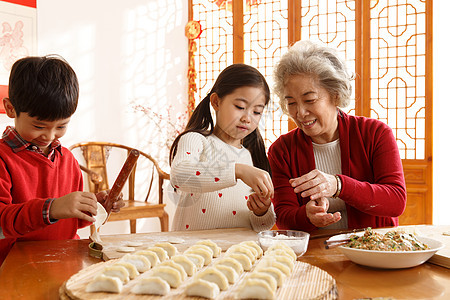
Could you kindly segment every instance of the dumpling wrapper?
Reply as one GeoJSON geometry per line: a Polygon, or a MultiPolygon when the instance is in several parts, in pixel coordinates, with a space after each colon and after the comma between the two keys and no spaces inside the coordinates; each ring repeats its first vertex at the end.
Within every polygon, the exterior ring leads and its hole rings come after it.
{"type": "Polygon", "coordinates": [[[194,274],[197,270],[197,268],[194,262],[185,255],[176,255],[171,258],[171,260],[172,260],[176,263],[181,265],[184,269],[185,271],[188,276],[193,276],[194,274]]]}
{"type": "Polygon", "coordinates": [[[195,279],[193,282],[187,285],[185,292],[187,296],[200,297],[211,299],[216,299],[220,292],[220,290],[216,283],[211,282],[201,279],[195,279]]]}
{"type": "Polygon", "coordinates": [[[123,261],[128,262],[136,266],[138,272],[142,273],[147,271],[151,268],[151,264],[149,260],[143,255],[130,254],[126,254],[120,259],[123,261]]]}
{"type": "Polygon", "coordinates": [[[261,279],[253,278],[248,278],[243,281],[240,285],[236,294],[236,299],[274,299],[275,294],[272,290],[267,282],[261,279]]]}
{"type": "Polygon", "coordinates": [[[205,261],[204,257],[198,254],[192,253],[186,253],[186,251],[183,255],[185,256],[195,264],[197,269],[201,269],[204,265],[205,261]]]}
{"type": "Polygon", "coordinates": [[[166,281],[172,288],[176,288],[181,285],[182,281],[181,276],[178,270],[172,267],[168,266],[159,266],[160,265],[157,266],[151,270],[151,275],[159,277],[166,281]]]}
{"type": "Polygon", "coordinates": [[[176,247],[170,243],[168,242],[160,242],[155,244],[154,247],[158,247],[162,248],[166,251],[169,258],[170,258],[178,253],[178,251],[176,247]]]}
{"type": "Polygon", "coordinates": [[[268,248],[266,252],[270,252],[272,250],[278,249],[282,249],[286,251],[294,260],[297,260],[297,256],[292,248],[290,247],[285,243],[281,241],[278,242],[272,245],[268,248]]]}
{"type": "Polygon", "coordinates": [[[218,265],[224,265],[232,267],[238,274],[239,275],[243,273],[244,271],[244,270],[241,263],[236,259],[231,257],[225,257],[220,259],[215,263],[216,267],[218,265]]]}
{"type": "Polygon", "coordinates": [[[129,277],[131,280],[135,278],[139,275],[139,273],[135,265],[132,264],[128,262],[119,260],[118,262],[114,263],[114,265],[118,265],[123,266],[127,269],[129,277]]]}
{"type": "Polygon", "coordinates": [[[290,271],[292,271],[294,267],[294,263],[292,260],[292,258],[285,255],[279,255],[270,253],[265,257],[273,257],[276,261],[285,265],[288,267],[290,271]]]}
{"type": "Polygon", "coordinates": [[[204,259],[204,265],[209,265],[211,262],[213,258],[213,254],[212,250],[208,247],[203,245],[194,245],[190,247],[183,253],[191,253],[199,255],[203,257],[204,259]]]}
{"type": "Polygon", "coordinates": [[[254,248],[257,252],[257,257],[258,259],[262,257],[263,253],[264,253],[261,247],[254,241],[245,241],[240,243],[240,244],[246,245],[254,248]]]}
{"type": "Polygon", "coordinates": [[[123,286],[122,282],[118,277],[114,277],[106,276],[102,274],[101,274],[97,276],[86,286],[85,292],[102,292],[117,293],[121,293],[123,286]]]}
{"type": "Polygon", "coordinates": [[[230,252],[232,253],[228,253],[226,257],[230,257],[236,259],[242,266],[245,272],[246,271],[250,271],[252,267],[252,263],[249,257],[246,255],[242,253],[234,252],[230,252]]]}
{"type": "Polygon", "coordinates": [[[275,279],[277,283],[277,287],[281,287],[286,277],[286,275],[276,267],[261,267],[263,268],[258,268],[257,271],[261,273],[266,273],[270,275],[275,279]]]}
{"type": "Polygon", "coordinates": [[[221,253],[222,250],[221,249],[216,243],[211,240],[207,239],[208,240],[201,240],[196,243],[198,245],[204,245],[210,248],[213,252],[213,256],[214,258],[218,257],[221,253]]]}
{"type": "Polygon", "coordinates": [[[125,284],[129,281],[129,273],[125,266],[119,265],[112,265],[104,268],[101,273],[102,274],[106,276],[112,277],[116,277],[120,279],[124,285],[125,284]]]}
{"type": "Polygon", "coordinates": [[[279,262],[273,257],[267,256],[268,257],[263,257],[256,267],[255,270],[259,270],[260,268],[269,267],[274,267],[280,270],[284,275],[289,276],[291,272],[289,268],[285,265],[279,262]]]}
{"type": "Polygon", "coordinates": [[[246,278],[252,278],[252,279],[256,278],[257,279],[261,279],[267,282],[269,285],[272,291],[275,293],[277,289],[277,281],[270,275],[266,273],[260,273],[258,269],[258,272],[253,272],[249,274],[248,275],[246,278]]]}
{"type": "Polygon", "coordinates": [[[159,257],[156,252],[148,250],[141,250],[134,253],[137,255],[142,255],[146,257],[149,261],[151,265],[151,267],[155,267],[156,265],[160,263],[159,257]]]}
{"type": "Polygon", "coordinates": [[[223,274],[224,274],[227,279],[229,284],[233,284],[238,280],[239,276],[237,272],[231,267],[226,265],[220,264],[216,264],[215,267],[218,270],[223,274]]]}
{"type": "Polygon", "coordinates": [[[159,295],[163,296],[169,293],[170,291],[170,285],[164,280],[160,277],[152,276],[153,277],[148,277],[140,279],[133,287],[131,290],[133,294],[146,294],[159,295]]]}
{"type": "Polygon", "coordinates": [[[181,278],[183,281],[186,280],[187,276],[187,274],[183,267],[179,264],[172,260],[167,260],[159,264],[159,266],[168,266],[172,267],[177,270],[180,274],[181,278]]]}
{"type": "Polygon", "coordinates": [[[197,279],[201,279],[215,283],[219,287],[220,291],[227,290],[229,286],[228,281],[224,274],[214,267],[209,267],[199,273],[194,277],[197,279]]]}
{"type": "Polygon", "coordinates": [[[155,252],[158,256],[161,263],[162,262],[168,259],[168,255],[166,250],[160,247],[154,246],[147,248],[146,250],[155,252]]]}
{"type": "Polygon", "coordinates": [[[256,257],[253,252],[254,251],[255,251],[252,247],[252,250],[249,249],[249,246],[239,245],[233,245],[226,251],[227,255],[229,253],[241,253],[249,257],[250,260],[252,264],[256,261],[256,257]]]}

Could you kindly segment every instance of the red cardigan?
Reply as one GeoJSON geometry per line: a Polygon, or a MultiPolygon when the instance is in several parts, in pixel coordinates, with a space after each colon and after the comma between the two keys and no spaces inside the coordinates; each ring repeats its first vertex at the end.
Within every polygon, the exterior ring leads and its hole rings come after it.
{"type": "Polygon", "coordinates": [[[79,238],[76,230],[91,224],[78,219],[62,219],[53,224],[46,222],[43,215],[45,201],[50,198],[58,198],[75,191],[83,191],[83,185],[81,172],[77,161],[69,150],[62,147],[62,154],[57,151],[53,162],[42,155],[25,149],[16,153],[0,138],[0,265],[16,241],[33,240],[55,240],[79,238]]]}
{"type": "MultiPolygon", "coordinates": [[[[363,117],[351,116],[339,111],[338,116],[338,125],[341,153],[342,174],[339,175],[342,181],[342,190],[339,197],[345,201],[348,215],[348,226],[350,229],[370,227],[398,226],[398,218],[404,211],[406,204],[406,189],[401,160],[395,138],[389,126],[378,120],[363,117]]],[[[278,138],[269,149],[268,156],[271,167],[275,192],[273,202],[277,218],[277,226],[281,229],[289,229],[311,231],[317,228],[309,220],[306,215],[305,204],[310,200],[295,193],[288,179],[300,177],[316,168],[311,139],[298,128],[278,138]]]]}

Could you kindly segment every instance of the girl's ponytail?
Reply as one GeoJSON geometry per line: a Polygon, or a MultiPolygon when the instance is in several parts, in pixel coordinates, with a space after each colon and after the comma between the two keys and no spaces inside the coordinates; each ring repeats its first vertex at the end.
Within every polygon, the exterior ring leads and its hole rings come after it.
{"type": "Polygon", "coordinates": [[[253,132],[246,136],[243,140],[243,146],[248,149],[251,154],[253,163],[255,167],[262,169],[266,171],[271,175],[271,170],[270,166],[265,150],[265,146],[264,141],[257,127],[253,132]]]}

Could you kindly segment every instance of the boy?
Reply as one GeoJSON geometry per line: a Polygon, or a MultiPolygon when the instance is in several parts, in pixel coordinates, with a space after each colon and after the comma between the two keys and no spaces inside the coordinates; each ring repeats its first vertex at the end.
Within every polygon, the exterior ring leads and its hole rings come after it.
{"type": "MultiPolygon", "coordinates": [[[[55,56],[45,56],[43,57],[27,57],[19,60],[12,66],[9,82],[9,98],[4,98],[3,102],[7,115],[15,120],[15,127],[7,127],[0,141],[0,265],[4,260],[15,241],[30,240],[72,239],[78,238],[77,229],[84,227],[95,221],[94,216],[97,211],[97,200],[104,202],[106,191],[96,195],[83,191],[82,175],[77,161],[69,150],[61,146],[59,139],[65,134],[69,121],[77,106],[79,93],[78,81],[75,72],[62,58],[55,56]]],[[[113,211],[118,211],[124,204],[120,198],[113,206],[113,211]]]]}

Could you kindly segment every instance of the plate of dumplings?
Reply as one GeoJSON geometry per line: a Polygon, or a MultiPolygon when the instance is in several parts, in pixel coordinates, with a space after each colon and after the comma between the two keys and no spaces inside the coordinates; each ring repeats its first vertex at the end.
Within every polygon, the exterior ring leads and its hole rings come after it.
{"type": "Polygon", "coordinates": [[[321,299],[337,299],[336,283],[332,276],[317,267],[297,261],[297,256],[291,247],[282,242],[273,245],[264,252],[257,241],[244,241],[231,246],[224,252],[216,242],[208,239],[198,241],[181,253],[172,243],[157,243],[145,249],[123,255],[123,257],[92,265],[82,270],[67,280],[61,288],[69,299],[162,299],[234,299],[304,299],[308,298],[321,299]]]}

